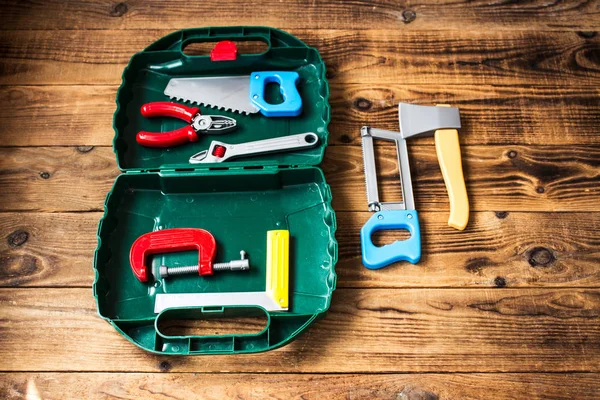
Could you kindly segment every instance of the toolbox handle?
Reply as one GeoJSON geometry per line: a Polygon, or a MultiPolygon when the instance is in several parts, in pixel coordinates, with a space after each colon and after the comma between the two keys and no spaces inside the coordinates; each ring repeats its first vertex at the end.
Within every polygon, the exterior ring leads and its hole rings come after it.
{"type": "Polygon", "coordinates": [[[370,269],[379,269],[397,261],[407,261],[415,265],[420,260],[421,254],[421,248],[420,227],[418,219],[418,214],[416,210],[389,210],[375,213],[361,229],[361,241],[363,262],[364,266],[370,269]],[[384,230],[391,230],[394,229],[407,229],[411,235],[409,239],[392,243],[380,247],[373,245],[371,237],[374,232],[384,230]]]}
{"type": "Polygon", "coordinates": [[[161,344],[161,352],[173,354],[203,354],[226,353],[234,352],[242,346],[250,350],[254,347],[260,348],[269,342],[272,319],[270,313],[260,306],[248,305],[238,305],[240,306],[212,307],[192,307],[168,308],[159,313],[154,322],[154,327],[161,344]],[[238,316],[242,315],[249,316],[266,315],[266,326],[258,333],[247,333],[216,335],[169,335],[161,331],[160,326],[164,319],[200,319],[238,316]]]}
{"type": "Polygon", "coordinates": [[[257,26],[255,27],[231,27],[223,26],[225,27],[196,28],[180,30],[172,33],[156,41],[146,48],[145,51],[154,51],[179,50],[185,57],[210,57],[208,56],[188,56],[182,51],[186,46],[192,43],[231,41],[248,41],[259,40],[265,42],[269,48],[264,52],[256,54],[240,54],[240,56],[247,57],[263,57],[275,49],[296,48],[310,48],[305,43],[286,32],[277,29],[257,26]]]}

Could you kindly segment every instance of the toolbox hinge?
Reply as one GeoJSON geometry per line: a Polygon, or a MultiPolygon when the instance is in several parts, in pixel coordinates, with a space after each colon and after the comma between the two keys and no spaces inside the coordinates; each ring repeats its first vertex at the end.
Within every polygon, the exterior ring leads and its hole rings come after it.
{"type": "Polygon", "coordinates": [[[216,164],[215,166],[208,167],[172,168],[144,169],[134,169],[122,170],[122,172],[131,175],[135,175],[153,173],[160,173],[164,175],[181,175],[187,173],[192,173],[214,171],[225,171],[223,172],[231,171],[254,170],[268,170],[270,171],[282,169],[300,169],[314,167],[318,165],[305,164],[295,165],[279,165],[275,164],[259,165],[237,165],[228,166],[216,164]]]}
{"type": "Polygon", "coordinates": [[[156,170],[149,169],[147,170],[122,170],[120,171],[126,174],[133,175],[135,175],[149,173],[155,172],[159,172],[161,170],[156,169],[156,170]]]}

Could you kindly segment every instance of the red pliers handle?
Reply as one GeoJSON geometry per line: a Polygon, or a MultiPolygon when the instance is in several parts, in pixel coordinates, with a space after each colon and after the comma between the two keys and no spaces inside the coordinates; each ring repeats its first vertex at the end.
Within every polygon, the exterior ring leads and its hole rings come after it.
{"type": "MultiPolygon", "coordinates": [[[[148,147],[167,147],[174,146],[190,142],[196,142],[199,138],[197,133],[191,125],[186,126],[172,131],[162,133],[148,132],[142,131],[137,134],[136,139],[139,144],[148,147]]],[[[145,117],[157,117],[161,116],[178,118],[191,124],[194,117],[199,114],[199,108],[191,107],[176,103],[168,102],[153,102],[142,105],[141,109],[141,114],[145,117]]]]}

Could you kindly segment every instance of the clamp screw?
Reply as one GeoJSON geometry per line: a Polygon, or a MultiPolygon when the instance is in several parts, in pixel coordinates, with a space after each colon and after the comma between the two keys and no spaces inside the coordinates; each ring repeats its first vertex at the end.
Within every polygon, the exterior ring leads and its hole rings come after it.
{"type": "Polygon", "coordinates": [[[218,271],[231,270],[229,271],[248,270],[249,268],[249,261],[246,257],[246,252],[244,250],[240,251],[241,260],[234,260],[227,263],[217,263],[213,264],[213,270],[218,271]]]}
{"type": "MultiPolygon", "coordinates": [[[[240,260],[234,260],[224,263],[213,263],[213,271],[236,271],[247,270],[250,268],[249,261],[246,257],[246,253],[243,249],[240,253],[240,260]]],[[[167,278],[174,275],[197,274],[199,269],[199,265],[168,267],[161,264],[159,273],[161,278],[167,278]]]]}

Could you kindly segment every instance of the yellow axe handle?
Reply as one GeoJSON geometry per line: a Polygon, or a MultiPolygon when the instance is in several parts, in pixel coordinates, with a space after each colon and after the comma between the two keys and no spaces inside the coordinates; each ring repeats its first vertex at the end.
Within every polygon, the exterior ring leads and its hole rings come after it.
{"type": "MultiPolygon", "coordinates": [[[[464,230],[468,222],[469,216],[469,205],[465,182],[463,173],[458,133],[457,129],[441,129],[435,131],[435,143],[438,160],[449,197],[450,211],[448,225],[458,230],[464,230]]],[[[446,107],[449,105],[437,105],[446,107]]]]}

